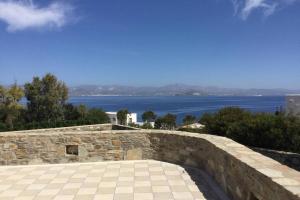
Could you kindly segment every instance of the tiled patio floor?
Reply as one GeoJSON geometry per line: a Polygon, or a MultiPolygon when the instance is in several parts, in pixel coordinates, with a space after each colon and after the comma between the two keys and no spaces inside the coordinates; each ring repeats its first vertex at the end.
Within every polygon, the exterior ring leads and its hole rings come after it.
{"type": "Polygon", "coordinates": [[[222,193],[209,177],[208,177],[201,171],[189,168],[185,168],[172,164],[156,161],[148,160],[150,161],[129,161],[107,162],[83,163],[30,166],[15,166],[17,167],[4,166],[0,167],[0,199],[3,200],[27,200],[31,199],[46,200],[70,200],[74,199],[83,200],[89,199],[104,200],[125,200],[129,199],[140,200],[157,199],[155,200],[174,199],[190,199],[227,200],[226,196],[222,193]]]}

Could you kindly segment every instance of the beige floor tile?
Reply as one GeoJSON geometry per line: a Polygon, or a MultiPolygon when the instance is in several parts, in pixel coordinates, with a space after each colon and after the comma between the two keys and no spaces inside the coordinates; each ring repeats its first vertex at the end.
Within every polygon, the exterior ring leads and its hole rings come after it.
{"type": "Polygon", "coordinates": [[[134,187],[134,193],[151,193],[152,191],[152,187],[150,186],[143,186],[141,187],[134,187]]]}
{"type": "Polygon", "coordinates": [[[36,179],[24,179],[17,181],[16,184],[21,184],[28,185],[32,184],[35,180],[36,179]]]}
{"type": "Polygon", "coordinates": [[[76,195],[78,193],[79,189],[80,188],[76,188],[72,189],[64,189],[60,190],[59,194],[62,195],[69,195],[67,196],[72,195],[76,195]]]}
{"type": "Polygon", "coordinates": [[[99,183],[101,181],[101,177],[94,175],[96,176],[91,177],[87,177],[85,180],[85,183],[99,183]]]}
{"type": "Polygon", "coordinates": [[[47,186],[47,184],[33,184],[29,185],[26,189],[27,190],[41,190],[47,186]]]}
{"type": "Polygon", "coordinates": [[[128,193],[132,194],[133,192],[133,187],[123,186],[125,187],[116,187],[115,193],[118,194],[128,194],[128,193]]]}
{"type": "Polygon", "coordinates": [[[171,190],[169,186],[152,186],[152,191],[155,193],[162,193],[171,192],[171,190]]]}
{"type": "Polygon", "coordinates": [[[37,195],[40,196],[54,196],[59,193],[60,189],[45,189],[41,190],[41,192],[37,195]]]}
{"type": "Polygon", "coordinates": [[[73,200],[75,197],[75,195],[57,195],[56,198],[55,196],[53,200],[73,200]]]}
{"type": "Polygon", "coordinates": [[[114,196],[114,200],[133,200],[134,199],[133,194],[115,194],[114,196]]]}
{"type": "Polygon", "coordinates": [[[99,189],[98,187],[97,194],[114,194],[116,188],[114,187],[100,187],[99,189]]]}
{"type": "Polygon", "coordinates": [[[164,180],[159,180],[155,181],[151,181],[151,185],[154,186],[163,186],[168,185],[168,181],[164,180]]]}
{"type": "Polygon", "coordinates": [[[84,182],[81,186],[81,188],[91,188],[92,187],[97,188],[99,184],[99,182],[90,182],[88,183],[84,182]]]}
{"type": "Polygon", "coordinates": [[[117,186],[134,186],[134,181],[118,181],[117,184],[117,186]]]}
{"type": "Polygon", "coordinates": [[[172,192],[172,194],[174,198],[174,199],[178,200],[176,199],[182,199],[187,200],[191,199],[189,200],[193,200],[194,198],[190,192],[172,192]]]}
{"type": "Polygon", "coordinates": [[[74,199],[75,200],[94,200],[94,196],[96,195],[76,195],[74,199]]]}
{"type": "Polygon", "coordinates": [[[134,177],[135,181],[150,181],[150,176],[136,176],[134,177]]]}
{"type": "Polygon", "coordinates": [[[118,176],[113,176],[115,177],[102,177],[101,181],[105,181],[103,182],[108,181],[117,181],[118,180],[118,176]]]}
{"type": "Polygon", "coordinates": [[[166,176],[160,175],[155,175],[150,177],[151,181],[163,181],[167,180],[166,176]]]}
{"type": "Polygon", "coordinates": [[[9,184],[5,185],[7,184],[3,185],[1,183],[0,188],[0,192],[3,191],[8,190],[12,185],[13,184],[9,184]]]}
{"type": "Polygon", "coordinates": [[[59,183],[50,183],[52,184],[48,184],[45,188],[46,189],[58,189],[63,188],[65,184],[61,183],[57,184],[59,183]]]}
{"type": "Polygon", "coordinates": [[[189,190],[187,186],[185,184],[184,186],[178,185],[172,185],[174,186],[170,186],[173,193],[174,192],[189,192],[189,190]]]}
{"type": "Polygon", "coordinates": [[[118,180],[119,181],[134,181],[134,177],[120,177],[119,175],[118,180]]]}
{"type": "Polygon", "coordinates": [[[166,200],[173,199],[173,196],[171,192],[164,193],[158,192],[160,193],[153,193],[154,195],[154,199],[157,200],[163,200],[168,199],[166,200]]]}
{"type": "Polygon", "coordinates": [[[0,194],[1,197],[15,197],[19,195],[22,191],[23,190],[9,189],[4,191],[0,194]]]}
{"type": "Polygon", "coordinates": [[[64,185],[63,189],[73,189],[80,188],[82,184],[83,183],[68,183],[64,185]]]}
{"type": "Polygon", "coordinates": [[[134,181],[134,186],[137,187],[151,186],[151,182],[149,180],[145,181],[136,181],[138,180],[134,181]]]}
{"type": "Polygon", "coordinates": [[[41,190],[26,190],[22,191],[19,195],[20,196],[34,196],[38,194],[41,190]]]}
{"type": "Polygon", "coordinates": [[[112,188],[110,187],[116,187],[117,186],[117,182],[113,181],[108,181],[106,182],[100,182],[98,186],[99,187],[103,188],[108,187],[112,188]]]}
{"type": "Polygon", "coordinates": [[[114,195],[112,194],[97,194],[96,196],[95,194],[94,200],[114,200],[114,195]]]}
{"type": "Polygon", "coordinates": [[[67,183],[68,182],[68,178],[54,178],[53,181],[52,179],[50,183],[67,183]]]}
{"type": "Polygon", "coordinates": [[[97,188],[80,188],[78,191],[77,195],[95,195],[97,191],[97,188]]]}
{"type": "Polygon", "coordinates": [[[36,197],[34,196],[21,196],[14,198],[14,200],[32,200],[36,197]]]}
{"type": "Polygon", "coordinates": [[[182,180],[168,180],[169,185],[173,186],[174,185],[185,185],[186,183],[182,180]]]}
{"type": "Polygon", "coordinates": [[[134,193],[134,200],[153,200],[154,198],[152,193],[134,193]]]}

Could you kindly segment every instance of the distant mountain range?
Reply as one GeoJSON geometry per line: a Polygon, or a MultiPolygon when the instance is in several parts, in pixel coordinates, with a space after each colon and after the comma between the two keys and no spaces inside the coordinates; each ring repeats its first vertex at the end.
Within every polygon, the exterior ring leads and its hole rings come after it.
{"type": "Polygon", "coordinates": [[[232,88],[210,87],[206,87],[190,85],[178,84],[172,84],[159,87],[141,87],[133,86],[111,85],[83,85],[75,87],[69,87],[70,96],[101,96],[118,95],[123,96],[127,95],[132,96],[211,96],[273,96],[280,96],[288,94],[300,94],[300,90],[278,89],[244,89],[232,88]]]}

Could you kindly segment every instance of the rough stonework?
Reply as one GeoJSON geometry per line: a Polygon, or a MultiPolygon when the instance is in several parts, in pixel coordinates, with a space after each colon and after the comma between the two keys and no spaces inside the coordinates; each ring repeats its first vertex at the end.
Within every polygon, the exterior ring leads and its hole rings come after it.
{"type": "Polygon", "coordinates": [[[12,132],[0,133],[0,162],[4,165],[11,165],[45,163],[59,163],[89,161],[145,159],[152,159],[182,165],[194,167],[201,169],[213,177],[216,181],[230,197],[235,200],[300,200],[300,173],[254,151],[227,138],[217,136],[193,133],[174,131],[152,130],[128,130],[88,131],[76,130],[47,131],[39,130],[41,131],[12,132]],[[71,146],[72,152],[76,152],[76,145],[78,148],[78,155],[71,154],[67,154],[66,149],[66,145],[75,145],[71,146]]]}

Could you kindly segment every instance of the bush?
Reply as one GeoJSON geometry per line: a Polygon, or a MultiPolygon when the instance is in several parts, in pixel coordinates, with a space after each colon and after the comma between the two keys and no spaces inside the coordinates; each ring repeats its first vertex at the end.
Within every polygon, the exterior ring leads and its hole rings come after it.
{"type": "Polygon", "coordinates": [[[158,129],[172,130],[176,128],[176,117],[177,119],[176,115],[174,115],[169,113],[165,115],[165,116],[157,118],[155,122],[155,128],[158,129]]]}
{"type": "Polygon", "coordinates": [[[86,120],[91,123],[109,123],[110,121],[108,116],[107,115],[102,109],[93,108],[89,110],[86,117],[86,120]]]}
{"type": "Polygon", "coordinates": [[[296,152],[300,152],[300,120],[295,118],[286,117],[281,114],[277,115],[273,114],[262,113],[254,114],[239,108],[230,107],[222,109],[218,112],[213,114],[206,114],[201,117],[200,122],[205,125],[205,131],[210,134],[225,136],[245,145],[264,148],[296,152]]]}

